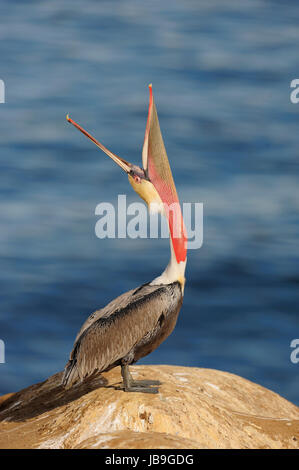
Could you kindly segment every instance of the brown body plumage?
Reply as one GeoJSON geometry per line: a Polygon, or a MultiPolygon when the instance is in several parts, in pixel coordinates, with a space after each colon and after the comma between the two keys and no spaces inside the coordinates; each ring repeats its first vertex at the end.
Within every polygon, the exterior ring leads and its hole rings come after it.
{"type": "Polygon", "coordinates": [[[183,300],[181,288],[179,281],[168,285],[158,285],[152,286],[148,284],[127,292],[112,301],[105,307],[94,312],[83,325],[76,338],[73,349],[70,355],[70,359],[65,368],[63,383],[67,388],[97,371],[103,372],[119,365],[131,365],[154,350],[167,338],[174,329],[183,300]]]}

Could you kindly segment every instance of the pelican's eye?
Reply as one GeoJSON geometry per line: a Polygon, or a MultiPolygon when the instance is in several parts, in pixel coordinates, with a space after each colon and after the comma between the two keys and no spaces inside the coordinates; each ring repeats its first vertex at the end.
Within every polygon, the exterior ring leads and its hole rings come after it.
{"type": "Polygon", "coordinates": [[[141,183],[141,178],[137,175],[135,173],[133,177],[135,182],[137,183],[141,183]]]}

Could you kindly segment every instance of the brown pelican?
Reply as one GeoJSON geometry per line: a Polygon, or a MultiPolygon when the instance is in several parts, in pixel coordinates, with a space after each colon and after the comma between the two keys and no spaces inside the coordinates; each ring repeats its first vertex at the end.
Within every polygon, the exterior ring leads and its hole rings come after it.
{"type": "Polygon", "coordinates": [[[160,385],[160,381],[134,381],[129,370],[129,366],[156,349],[170,334],[174,329],[183,300],[187,245],[187,239],[182,215],[178,198],[161,133],[151,85],[149,85],[150,99],[142,156],[143,168],[132,164],[112,153],[67,115],[67,120],[88,137],[126,172],[130,183],[139,196],[146,202],[151,211],[155,206],[167,219],[169,228],[171,254],[170,261],[163,273],[152,281],[122,294],[103,308],[92,313],[82,326],[77,336],[68,362],[64,368],[63,385],[67,388],[96,372],[107,371],[120,365],[124,391],[136,392],[157,393],[159,389],[151,385],[160,385]]]}

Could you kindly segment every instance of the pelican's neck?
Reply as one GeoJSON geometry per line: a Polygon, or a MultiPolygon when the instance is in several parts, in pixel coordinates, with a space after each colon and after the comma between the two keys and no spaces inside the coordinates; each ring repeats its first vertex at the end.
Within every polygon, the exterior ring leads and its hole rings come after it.
{"type": "Polygon", "coordinates": [[[154,279],[150,284],[151,285],[170,284],[177,281],[181,284],[182,294],[184,293],[185,277],[185,270],[186,266],[187,258],[185,260],[178,263],[174,251],[171,237],[170,236],[170,247],[171,255],[170,260],[166,268],[161,275],[154,279]]]}

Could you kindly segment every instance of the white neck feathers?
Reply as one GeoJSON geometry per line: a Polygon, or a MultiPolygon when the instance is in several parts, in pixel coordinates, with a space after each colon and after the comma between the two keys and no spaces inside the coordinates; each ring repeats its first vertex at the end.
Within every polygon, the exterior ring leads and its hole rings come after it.
{"type": "Polygon", "coordinates": [[[172,243],[171,236],[170,238],[171,258],[166,268],[161,275],[154,279],[150,284],[151,285],[170,284],[176,281],[180,282],[182,289],[182,293],[184,293],[185,275],[184,277],[187,259],[178,263],[176,259],[172,243]]]}

